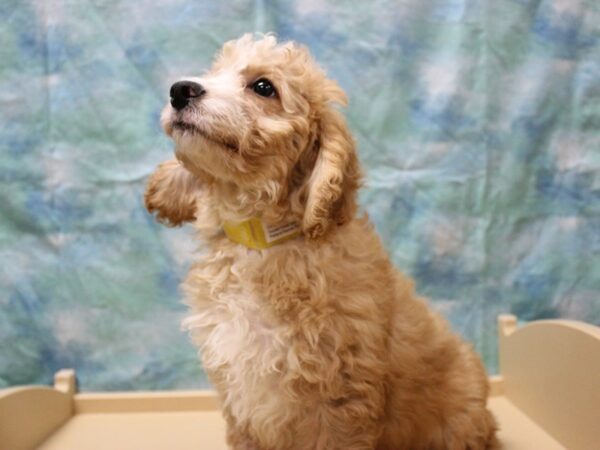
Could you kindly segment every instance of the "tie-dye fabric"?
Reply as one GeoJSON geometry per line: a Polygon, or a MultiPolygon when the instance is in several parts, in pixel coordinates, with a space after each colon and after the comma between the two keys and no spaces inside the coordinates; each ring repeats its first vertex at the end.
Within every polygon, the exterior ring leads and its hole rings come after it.
{"type": "Polygon", "coordinates": [[[397,265],[415,278],[419,289],[482,354],[491,372],[496,370],[495,316],[510,311],[525,320],[563,316],[600,324],[600,2],[593,0],[437,0],[357,1],[290,0],[268,1],[113,0],[63,1],[2,0],[0,14],[0,386],[49,382],[57,368],[74,367],[84,390],[189,388],[207,385],[194,349],[178,326],[184,312],[177,287],[196,247],[187,229],[166,230],[146,215],[141,200],[146,177],[160,161],[171,157],[172,145],[160,132],[158,118],[171,82],[180,76],[200,73],[222,42],[251,31],[273,31],[283,39],[301,40],[350,96],[347,118],[358,140],[368,179],[361,198],[397,265]]]}

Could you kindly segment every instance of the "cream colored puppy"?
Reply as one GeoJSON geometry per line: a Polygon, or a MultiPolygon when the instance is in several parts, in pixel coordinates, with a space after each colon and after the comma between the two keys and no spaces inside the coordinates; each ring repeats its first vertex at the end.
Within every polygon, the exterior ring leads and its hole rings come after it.
{"type": "Polygon", "coordinates": [[[191,222],[206,250],[191,268],[183,287],[191,313],[185,323],[199,347],[204,368],[219,394],[227,426],[227,440],[232,449],[286,450],[291,449],[483,450],[496,447],[494,419],[486,408],[488,385],[482,364],[469,345],[450,332],[445,321],[415,295],[412,283],[393,267],[368,218],[356,215],[356,193],[362,179],[354,142],[342,115],[333,106],[347,102],[343,91],[319,69],[305,48],[290,42],[278,45],[273,35],[258,39],[248,35],[225,44],[210,70],[201,77],[184,79],[171,87],[171,101],[162,114],[162,126],[175,143],[175,159],[162,164],[150,178],[145,198],[147,209],[168,226],[191,222]]]}

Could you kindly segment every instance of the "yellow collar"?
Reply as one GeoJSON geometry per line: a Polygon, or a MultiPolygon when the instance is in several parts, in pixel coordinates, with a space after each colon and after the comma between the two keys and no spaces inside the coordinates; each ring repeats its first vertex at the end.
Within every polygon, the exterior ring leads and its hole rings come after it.
{"type": "Polygon", "coordinates": [[[238,223],[230,222],[224,222],[223,227],[224,231],[228,238],[232,241],[253,249],[265,249],[295,238],[301,235],[300,225],[296,222],[285,222],[275,225],[267,225],[259,217],[253,217],[238,223]]]}

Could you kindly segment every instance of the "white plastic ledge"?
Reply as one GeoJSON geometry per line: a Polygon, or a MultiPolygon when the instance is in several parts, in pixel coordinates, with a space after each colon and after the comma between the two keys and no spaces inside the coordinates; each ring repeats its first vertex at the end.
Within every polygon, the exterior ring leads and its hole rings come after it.
{"type": "MultiPolygon", "coordinates": [[[[215,393],[211,391],[136,392],[132,393],[77,393],[74,370],[61,370],[56,374],[54,389],[46,387],[20,387],[0,391],[0,449],[15,450],[63,450],[67,449],[108,450],[122,449],[133,450],[225,450],[224,434],[225,426],[220,414],[215,393]]],[[[498,318],[500,376],[490,377],[491,391],[489,405],[500,423],[499,437],[505,450],[595,450],[600,448],[600,328],[580,322],[561,320],[536,321],[519,328],[516,316],[503,315],[498,318]]]]}

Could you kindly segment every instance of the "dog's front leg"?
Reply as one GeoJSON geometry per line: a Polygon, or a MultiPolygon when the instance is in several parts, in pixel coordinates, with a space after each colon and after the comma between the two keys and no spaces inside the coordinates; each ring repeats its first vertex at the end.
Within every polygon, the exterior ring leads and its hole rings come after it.
{"type": "Polygon", "coordinates": [[[322,344],[317,346],[297,345],[295,355],[300,370],[298,378],[292,377],[288,378],[291,382],[287,387],[306,407],[298,422],[294,449],[329,450],[371,450],[375,449],[383,428],[383,420],[385,404],[385,386],[380,362],[367,354],[349,349],[337,349],[328,343],[335,342],[335,337],[321,335],[322,344]]]}
{"type": "MultiPolygon", "coordinates": [[[[308,428],[317,432],[312,435],[311,442],[306,442],[306,446],[301,445],[296,448],[308,448],[318,450],[375,450],[381,431],[380,419],[374,417],[374,413],[371,409],[372,403],[371,399],[357,399],[348,400],[339,400],[322,404],[314,411],[314,415],[308,419],[312,423],[308,428]],[[338,402],[345,402],[345,404],[338,404],[338,402]]],[[[301,435],[299,441],[311,435],[301,435]]]]}
{"type": "Polygon", "coordinates": [[[150,177],[147,185],[144,199],[147,210],[151,213],[155,213],[158,220],[169,226],[178,226],[185,222],[193,221],[196,217],[197,201],[201,188],[201,184],[197,177],[182,166],[178,161],[173,159],[162,163],[150,177]]]}
{"type": "Polygon", "coordinates": [[[226,423],[226,440],[229,450],[262,450],[253,439],[248,432],[247,427],[241,426],[231,414],[230,409],[227,405],[223,405],[222,409],[222,413],[226,423]]]}
{"type": "Polygon", "coordinates": [[[232,450],[261,450],[259,446],[252,440],[247,433],[244,433],[239,430],[240,429],[228,427],[226,435],[226,439],[229,447],[232,450]]]}

